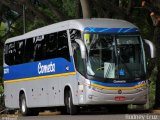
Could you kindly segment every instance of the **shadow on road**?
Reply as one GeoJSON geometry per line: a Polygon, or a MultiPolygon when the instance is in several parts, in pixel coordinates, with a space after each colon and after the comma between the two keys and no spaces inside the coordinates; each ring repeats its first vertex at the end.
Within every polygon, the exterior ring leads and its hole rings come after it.
{"type": "Polygon", "coordinates": [[[117,110],[113,111],[106,110],[104,111],[83,111],[79,112],[78,116],[79,115],[107,115],[120,114],[138,114],[151,113],[150,110],[129,110],[124,112],[124,111],[117,110]]]}

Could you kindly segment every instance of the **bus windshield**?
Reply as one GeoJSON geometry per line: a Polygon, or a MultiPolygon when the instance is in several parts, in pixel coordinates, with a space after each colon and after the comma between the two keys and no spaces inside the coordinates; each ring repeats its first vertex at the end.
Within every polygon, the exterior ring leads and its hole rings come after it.
{"type": "Polygon", "coordinates": [[[115,35],[102,34],[96,33],[98,34],[90,34],[86,33],[88,34],[84,34],[84,39],[87,49],[88,53],[87,64],[87,74],[96,77],[114,79],[136,79],[144,77],[145,73],[144,54],[141,40],[140,36],[130,35],[119,35],[113,36],[115,35]]]}

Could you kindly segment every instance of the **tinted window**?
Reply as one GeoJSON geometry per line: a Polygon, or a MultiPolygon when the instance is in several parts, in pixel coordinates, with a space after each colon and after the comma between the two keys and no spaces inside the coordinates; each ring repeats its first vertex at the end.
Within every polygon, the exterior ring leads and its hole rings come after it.
{"type": "Polygon", "coordinates": [[[68,59],[66,60],[70,61],[70,57],[68,43],[67,31],[61,31],[55,33],[39,36],[33,38],[29,38],[25,40],[22,40],[15,42],[10,43],[5,45],[5,51],[4,49],[5,56],[5,60],[6,64],[11,65],[20,64],[34,61],[38,61],[47,59],[56,58],[58,57],[68,59]]]}
{"type": "Polygon", "coordinates": [[[58,32],[58,48],[57,53],[58,57],[61,57],[67,59],[69,61],[70,61],[70,57],[68,44],[68,40],[67,31],[60,31],[62,32],[58,32]]]}
{"type": "Polygon", "coordinates": [[[23,63],[24,53],[25,41],[18,41],[16,42],[15,43],[15,49],[16,47],[15,52],[15,63],[13,64],[19,64],[23,63]]]}
{"type": "Polygon", "coordinates": [[[14,42],[12,43],[6,44],[5,47],[5,60],[6,64],[11,65],[15,64],[14,63],[15,58],[14,60],[15,56],[15,43],[14,42]]]}
{"type": "Polygon", "coordinates": [[[46,43],[44,37],[45,36],[37,36],[39,37],[35,37],[34,40],[34,61],[44,60],[46,57],[46,51],[45,53],[46,49],[46,43]]]}
{"type": "Polygon", "coordinates": [[[33,38],[28,38],[30,39],[26,39],[25,52],[24,58],[24,62],[28,62],[33,61],[34,45],[33,38]]]}
{"type": "Polygon", "coordinates": [[[46,57],[47,59],[56,58],[57,57],[58,43],[57,37],[57,33],[53,33],[51,34],[45,35],[46,45],[46,57]]]}
{"type": "Polygon", "coordinates": [[[70,37],[72,44],[73,51],[74,55],[75,66],[78,72],[81,72],[79,73],[84,74],[84,69],[85,71],[84,67],[84,63],[82,57],[81,59],[81,54],[80,47],[75,41],[75,39],[81,39],[81,32],[79,30],[71,29],[70,32],[70,37]]]}
{"type": "Polygon", "coordinates": [[[72,44],[73,47],[74,45],[74,56],[75,66],[77,70],[78,71],[82,74],[84,74],[84,69],[85,71],[84,67],[84,63],[82,57],[81,59],[81,55],[80,46],[76,43],[72,44]]]}
{"type": "Polygon", "coordinates": [[[78,30],[72,29],[68,32],[70,32],[70,37],[71,41],[74,41],[76,39],[81,39],[81,32],[78,30]]]}

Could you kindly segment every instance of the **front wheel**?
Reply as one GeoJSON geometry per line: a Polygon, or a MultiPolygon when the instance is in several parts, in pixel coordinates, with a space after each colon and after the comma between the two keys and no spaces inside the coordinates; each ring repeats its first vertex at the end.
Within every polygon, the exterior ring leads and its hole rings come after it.
{"type": "Polygon", "coordinates": [[[71,114],[69,115],[74,115],[78,113],[78,107],[77,106],[73,104],[72,94],[71,91],[68,91],[65,96],[65,102],[67,109],[67,113],[71,114]]]}

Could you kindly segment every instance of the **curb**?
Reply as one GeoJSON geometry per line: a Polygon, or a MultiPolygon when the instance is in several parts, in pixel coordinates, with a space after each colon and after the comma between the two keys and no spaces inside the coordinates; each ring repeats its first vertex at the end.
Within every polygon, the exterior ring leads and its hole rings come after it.
{"type": "Polygon", "coordinates": [[[40,116],[51,115],[60,115],[62,113],[58,112],[44,111],[46,112],[40,112],[39,114],[40,116]]]}
{"type": "Polygon", "coordinates": [[[18,120],[16,119],[20,116],[19,115],[11,114],[0,114],[0,118],[1,118],[5,120],[10,120],[8,119],[14,120],[18,120]]]}
{"type": "MultiPolygon", "coordinates": [[[[39,116],[43,116],[54,115],[60,115],[62,113],[60,112],[53,112],[49,111],[45,111],[43,112],[39,112],[39,116]]],[[[14,114],[0,114],[0,118],[3,117],[8,117],[13,118],[21,116],[21,114],[17,112],[14,114]]]]}
{"type": "Polygon", "coordinates": [[[160,109],[156,109],[158,110],[151,110],[151,113],[158,114],[160,115],[160,109]]]}

